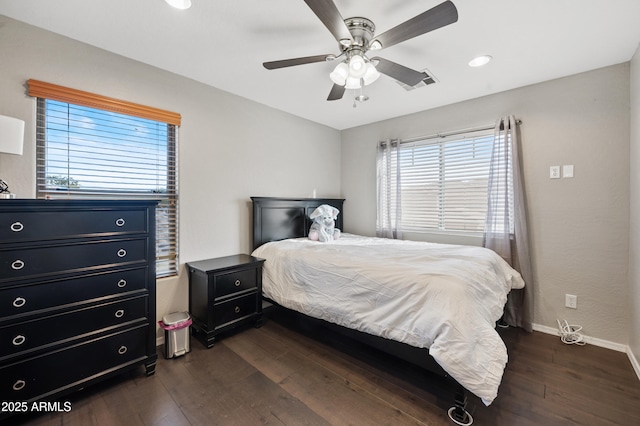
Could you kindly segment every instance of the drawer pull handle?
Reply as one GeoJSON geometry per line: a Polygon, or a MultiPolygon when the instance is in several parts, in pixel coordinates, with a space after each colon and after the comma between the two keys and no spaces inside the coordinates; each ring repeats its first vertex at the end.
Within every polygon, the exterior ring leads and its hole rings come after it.
{"type": "Polygon", "coordinates": [[[10,229],[14,232],[19,232],[23,230],[24,229],[24,225],[20,222],[14,222],[14,223],[10,225],[10,229]]]}
{"type": "Polygon", "coordinates": [[[234,284],[237,288],[239,286],[241,285],[241,281],[237,279],[234,284]]]}
{"type": "Polygon", "coordinates": [[[127,253],[125,249],[119,249],[117,253],[117,256],[121,258],[125,257],[127,253]]]}
{"type": "Polygon", "coordinates": [[[124,346],[121,346],[118,350],[118,354],[123,355],[128,351],[127,347],[123,345],[124,346]]]}
{"type": "Polygon", "coordinates": [[[121,318],[123,317],[125,312],[123,311],[125,310],[121,309],[115,312],[115,317],[117,318],[121,318]]]}
{"type": "Polygon", "coordinates": [[[124,279],[120,279],[117,284],[117,285],[119,288],[123,288],[127,285],[127,281],[124,279]]]}
{"type": "Polygon", "coordinates": [[[23,344],[26,340],[26,337],[22,335],[18,335],[13,338],[12,343],[15,346],[19,346],[23,344]]]}
{"type": "Polygon", "coordinates": [[[13,302],[12,305],[17,308],[19,308],[25,305],[27,300],[21,297],[17,297],[13,302]]]}
{"type": "Polygon", "coordinates": [[[18,270],[22,269],[25,265],[25,264],[22,260],[18,259],[19,260],[15,260],[11,265],[12,269],[17,270],[18,270]]]}
{"type": "Polygon", "coordinates": [[[115,224],[119,227],[120,227],[124,226],[125,222],[126,221],[122,218],[118,218],[115,222],[115,224]]]}
{"type": "Polygon", "coordinates": [[[12,387],[14,391],[18,391],[23,389],[26,385],[26,382],[23,380],[17,380],[13,385],[12,387]]]}
{"type": "Polygon", "coordinates": [[[234,310],[236,314],[240,313],[240,307],[236,306],[234,310]]]}

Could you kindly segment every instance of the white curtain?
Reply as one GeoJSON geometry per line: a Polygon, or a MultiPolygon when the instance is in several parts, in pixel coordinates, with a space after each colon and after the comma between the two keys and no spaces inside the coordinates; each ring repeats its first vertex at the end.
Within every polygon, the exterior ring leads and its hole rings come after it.
{"type": "Polygon", "coordinates": [[[400,189],[401,179],[399,155],[399,141],[396,139],[381,142],[378,146],[377,159],[377,216],[376,235],[380,237],[398,239],[402,239],[401,220],[401,193],[400,189]]]}
{"type": "Polygon", "coordinates": [[[503,320],[510,325],[520,327],[528,331],[532,331],[533,291],[533,282],[529,251],[529,241],[527,228],[526,209],[521,166],[520,162],[518,134],[515,117],[511,115],[497,120],[494,133],[493,149],[488,187],[488,207],[483,242],[484,246],[495,251],[513,267],[520,272],[525,282],[525,288],[521,290],[512,290],[506,305],[503,320]]]}

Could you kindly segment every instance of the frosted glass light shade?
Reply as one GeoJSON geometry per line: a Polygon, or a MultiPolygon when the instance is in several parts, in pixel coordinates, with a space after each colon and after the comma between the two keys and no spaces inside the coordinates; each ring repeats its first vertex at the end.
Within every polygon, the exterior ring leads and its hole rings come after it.
{"type": "Polygon", "coordinates": [[[372,63],[368,62],[366,65],[366,70],[362,78],[364,83],[364,85],[368,85],[376,81],[380,76],[380,74],[372,63]]]}
{"type": "Polygon", "coordinates": [[[349,77],[359,78],[358,79],[363,77],[367,69],[366,64],[362,56],[356,55],[350,59],[349,64],[349,77]]]}
{"type": "Polygon", "coordinates": [[[0,115],[0,153],[5,153],[21,155],[23,154],[24,128],[25,124],[24,121],[14,118],[0,115]]]}
{"type": "Polygon", "coordinates": [[[347,65],[343,62],[339,63],[330,75],[331,80],[337,85],[344,86],[347,78],[349,74],[349,69],[347,65]]]}
{"type": "Polygon", "coordinates": [[[349,76],[346,81],[345,88],[348,89],[357,89],[361,88],[361,80],[362,79],[349,76]]]}

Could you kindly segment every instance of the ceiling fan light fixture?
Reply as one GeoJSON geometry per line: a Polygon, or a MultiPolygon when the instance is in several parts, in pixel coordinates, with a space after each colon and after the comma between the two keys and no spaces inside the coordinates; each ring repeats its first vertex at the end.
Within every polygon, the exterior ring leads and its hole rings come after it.
{"type": "Polygon", "coordinates": [[[165,2],[169,4],[171,6],[177,9],[184,10],[189,9],[192,5],[192,4],[191,0],[165,0],[165,2]]]}
{"type": "Polygon", "coordinates": [[[331,74],[330,72],[330,78],[336,85],[344,86],[349,75],[349,68],[344,62],[340,62],[335,68],[331,74]]]}
{"type": "Polygon", "coordinates": [[[482,55],[472,59],[468,64],[471,67],[479,67],[483,66],[487,64],[492,60],[492,56],[488,55],[482,55]]]}
{"type": "Polygon", "coordinates": [[[365,73],[362,78],[364,85],[368,85],[374,82],[380,77],[380,73],[376,70],[375,66],[370,62],[369,61],[366,65],[366,69],[365,73]]]}

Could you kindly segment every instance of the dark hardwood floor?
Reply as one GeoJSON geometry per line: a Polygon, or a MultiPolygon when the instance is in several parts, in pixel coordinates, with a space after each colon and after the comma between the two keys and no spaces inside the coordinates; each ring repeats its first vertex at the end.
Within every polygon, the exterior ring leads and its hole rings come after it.
{"type": "MultiPolygon", "coordinates": [[[[261,329],[249,328],[224,337],[209,351],[193,338],[191,353],[179,358],[167,360],[160,355],[155,375],[147,378],[142,369],[91,387],[65,398],[73,405],[69,413],[49,413],[9,419],[8,424],[47,425],[302,425],[452,425],[446,414],[453,397],[445,382],[404,363],[358,345],[352,345],[348,351],[336,349],[317,336],[312,337],[268,317],[261,329]]],[[[469,407],[475,420],[474,425],[640,425],[640,382],[625,354],[593,346],[571,346],[561,343],[559,338],[536,332],[529,334],[516,329],[499,329],[509,349],[510,358],[497,399],[487,408],[474,396],[469,396],[469,407]]]]}

